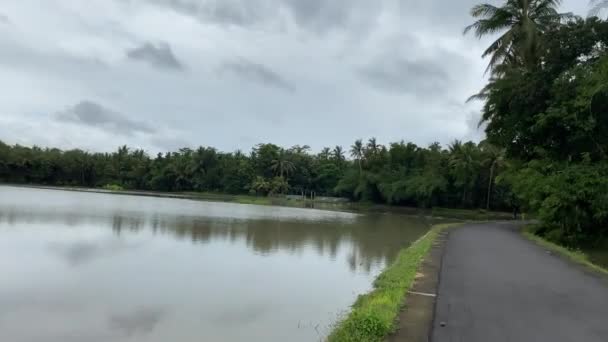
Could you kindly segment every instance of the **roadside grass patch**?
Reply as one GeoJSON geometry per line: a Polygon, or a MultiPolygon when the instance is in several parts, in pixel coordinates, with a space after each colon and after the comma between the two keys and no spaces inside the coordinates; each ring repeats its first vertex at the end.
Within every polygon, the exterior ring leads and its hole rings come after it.
{"type": "Polygon", "coordinates": [[[531,240],[540,246],[550,251],[560,254],[577,263],[587,267],[592,270],[608,276],[608,269],[602,267],[591,262],[587,254],[580,250],[569,249],[547,240],[540,236],[535,234],[537,227],[536,225],[527,225],[522,230],[522,234],[527,238],[531,240]]]}
{"type": "Polygon", "coordinates": [[[103,186],[104,191],[105,190],[114,191],[123,191],[125,190],[124,187],[121,186],[116,184],[107,184],[103,186]]]}
{"type": "Polygon", "coordinates": [[[428,233],[406,248],[400,251],[394,263],[385,269],[374,281],[374,288],[371,292],[359,296],[354,304],[350,313],[344,319],[337,323],[327,340],[331,342],[368,342],[381,341],[394,330],[395,321],[407,295],[415,280],[419,266],[432,247],[433,243],[442,230],[458,224],[440,224],[432,227],[428,233]]]}

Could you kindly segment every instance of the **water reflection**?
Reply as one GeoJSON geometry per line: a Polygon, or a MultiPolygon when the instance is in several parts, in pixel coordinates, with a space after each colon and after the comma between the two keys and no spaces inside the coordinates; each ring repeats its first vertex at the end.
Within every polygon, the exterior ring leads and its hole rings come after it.
{"type": "Polygon", "coordinates": [[[133,244],[129,244],[122,240],[112,239],[106,239],[99,241],[89,241],[61,242],[57,242],[49,243],[49,250],[53,253],[65,259],[68,264],[72,266],[78,266],[100,257],[112,255],[115,255],[123,251],[137,247],[139,245],[133,244]]]}
{"type": "Polygon", "coordinates": [[[162,342],[169,341],[312,341],[322,339],[335,319],[353,303],[358,294],[368,291],[375,277],[385,265],[394,259],[399,249],[415,240],[427,230],[429,222],[404,216],[383,214],[363,215],[306,209],[266,207],[180,200],[0,187],[0,332],[0,340],[13,342],[64,341],[162,342]]]}
{"type": "MultiPolygon", "coordinates": [[[[347,244],[353,247],[347,262],[352,271],[360,269],[369,272],[374,265],[383,265],[393,260],[401,246],[410,242],[426,230],[430,223],[424,219],[415,219],[405,216],[383,214],[355,215],[346,219],[300,220],[296,219],[292,221],[264,219],[253,219],[216,218],[162,214],[143,215],[143,213],[129,212],[108,213],[109,217],[100,212],[93,214],[81,211],[27,211],[14,208],[4,209],[0,207],[0,225],[17,226],[24,224],[46,223],[61,224],[75,228],[89,226],[109,226],[117,237],[126,234],[137,234],[147,230],[155,234],[168,235],[179,240],[187,240],[197,244],[204,244],[216,240],[229,241],[233,243],[243,242],[255,252],[261,255],[270,255],[279,251],[286,251],[293,254],[299,253],[304,249],[312,248],[320,255],[335,258],[340,245],[347,244]]],[[[124,249],[136,247],[127,245],[122,240],[107,240],[105,241],[82,241],[67,245],[56,244],[49,246],[51,250],[65,258],[70,264],[75,266],[96,257],[117,253],[124,249]]]]}

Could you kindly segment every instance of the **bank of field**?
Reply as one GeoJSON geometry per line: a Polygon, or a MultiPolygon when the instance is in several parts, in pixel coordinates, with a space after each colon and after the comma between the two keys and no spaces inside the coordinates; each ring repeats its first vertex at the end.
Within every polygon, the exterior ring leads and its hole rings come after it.
{"type": "Polygon", "coordinates": [[[429,232],[411,245],[400,252],[394,263],[380,274],[374,283],[374,289],[370,292],[359,297],[353,306],[351,312],[335,326],[328,338],[328,342],[366,342],[381,341],[395,329],[395,321],[403,304],[407,305],[406,297],[409,290],[413,286],[417,271],[425,256],[429,253],[433,243],[442,231],[456,224],[440,224],[432,227],[429,232]]]}
{"type": "Polygon", "coordinates": [[[534,225],[528,225],[522,229],[522,234],[540,246],[550,251],[558,254],[574,262],[584,266],[593,271],[608,276],[608,266],[604,264],[600,265],[592,261],[587,252],[577,249],[570,249],[550,241],[536,234],[538,227],[534,225]]]}

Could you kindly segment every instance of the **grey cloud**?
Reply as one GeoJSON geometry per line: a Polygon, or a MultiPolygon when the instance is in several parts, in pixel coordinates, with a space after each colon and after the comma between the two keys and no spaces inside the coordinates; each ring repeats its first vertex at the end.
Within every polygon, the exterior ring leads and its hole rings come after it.
{"type": "Polygon", "coordinates": [[[133,49],[127,50],[127,57],[133,60],[137,60],[146,62],[156,67],[175,70],[183,70],[183,65],[175,56],[169,44],[165,42],[161,42],[156,45],[149,42],[146,42],[141,45],[133,49]]]}
{"type": "Polygon", "coordinates": [[[364,22],[374,22],[375,14],[380,13],[383,7],[383,2],[363,0],[264,0],[260,1],[240,0],[150,0],[157,5],[168,7],[179,13],[194,17],[202,22],[242,26],[246,27],[254,25],[269,23],[280,23],[282,13],[287,13],[300,27],[320,33],[324,33],[337,28],[346,28],[349,24],[360,20],[364,22]]]}
{"type": "Polygon", "coordinates": [[[146,123],[129,119],[122,114],[114,111],[92,101],[84,100],[74,106],[56,114],[55,116],[58,120],[98,128],[112,133],[116,133],[124,135],[131,135],[136,132],[147,133],[153,133],[156,131],[146,123]]]}
{"type": "Polygon", "coordinates": [[[137,335],[144,335],[151,332],[161,320],[164,314],[163,310],[151,308],[142,308],[133,312],[124,314],[114,314],[109,316],[108,321],[110,328],[128,337],[131,337],[137,335]]]}
{"type": "Polygon", "coordinates": [[[323,0],[280,0],[289,11],[299,25],[317,32],[322,33],[336,29],[345,29],[349,32],[354,34],[362,28],[365,28],[376,24],[376,19],[391,2],[379,0],[375,1],[363,0],[335,0],[331,1],[323,0]]]}
{"type": "Polygon", "coordinates": [[[400,93],[415,93],[419,95],[428,95],[439,94],[445,90],[449,79],[447,72],[437,63],[427,60],[409,60],[400,56],[392,56],[387,54],[374,62],[360,69],[358,73],[361,79],[373,86],[381,90],[400,93]]]}
{"type": "Polygon", "coordinates": [[[9,24],[10,22],[10,21],[8,17],[9,16],[3,15],[5,14],[0,13],[0,24],[9,24]]]}
{"type": "Polygon", "coordinates": [[[269,13],[276,12],[276,8],[273,8],[268,1],[262,3],[253,1],[235,0],[212,0],[208,1],[190,0],[151,0],[152,3],[170,8],[177,12],[185,15],[192,16],[203,22],[212,22],[242,26],[249,26],[264,20],[269,13]]]}
{"type": "Polygon", "coordinates": [[[470,111],[466,119],[467,132],[465,138],[475,141],[480,141],[485,139],[485,130],[487,126],[487,123],[480,121],[482,120],[482,116],[481,112],[475,111],[470,111]]]}
{"type": "Polygon", "coordinates": [[[184,139],[176,137],[170,136],[162,136],[158,135],[151,138],[150,142],[164,151],[174,151],[186,147],[192,147],[192,144],[188,141],[184,139]]]}
{"type": "Polygon", "coordinates": [[[295,86],[291,83],[283,78],[281,75],[269,68],[261,64],[243,59],[238,59],[236,60],[224,63],[219,69],[220,73],[224,73],[228,72],[251,82],[259,83],[263,85],[280,89],[291,92],[295,91],[295,86]]]}

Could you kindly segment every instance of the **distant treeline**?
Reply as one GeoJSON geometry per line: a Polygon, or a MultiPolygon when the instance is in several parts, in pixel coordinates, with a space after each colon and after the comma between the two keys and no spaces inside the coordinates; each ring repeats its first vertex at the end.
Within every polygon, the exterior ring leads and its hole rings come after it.
{"type": "Polygon", "coordinates": [[[515,198],[507,186],[493,184],[506,165],[503,151],[485,142],[480,144],[455,142],[444,149],[437,143],[425,148],[410,143],[398,142],[383,147],[373,138],[366,142],[356,141],[347,152],[342,147],[326,148],[314,155],[306,145],[283,148],[273,144],[259,144],[246,154],[241,152],[225,153],[210,147],[186,148],[150,157],[145,151],[123,147],[112,153],[92,153],[80,150],[62,151],[58,149],[7,145],[0,142],[0,180],[4,182],[68,186],[103,187],[163,191],[193,191],[259,195],[298,194],[348,197],[353,200],[423,207],[438,206],[468,208],[510,209],[515,198]]]}

